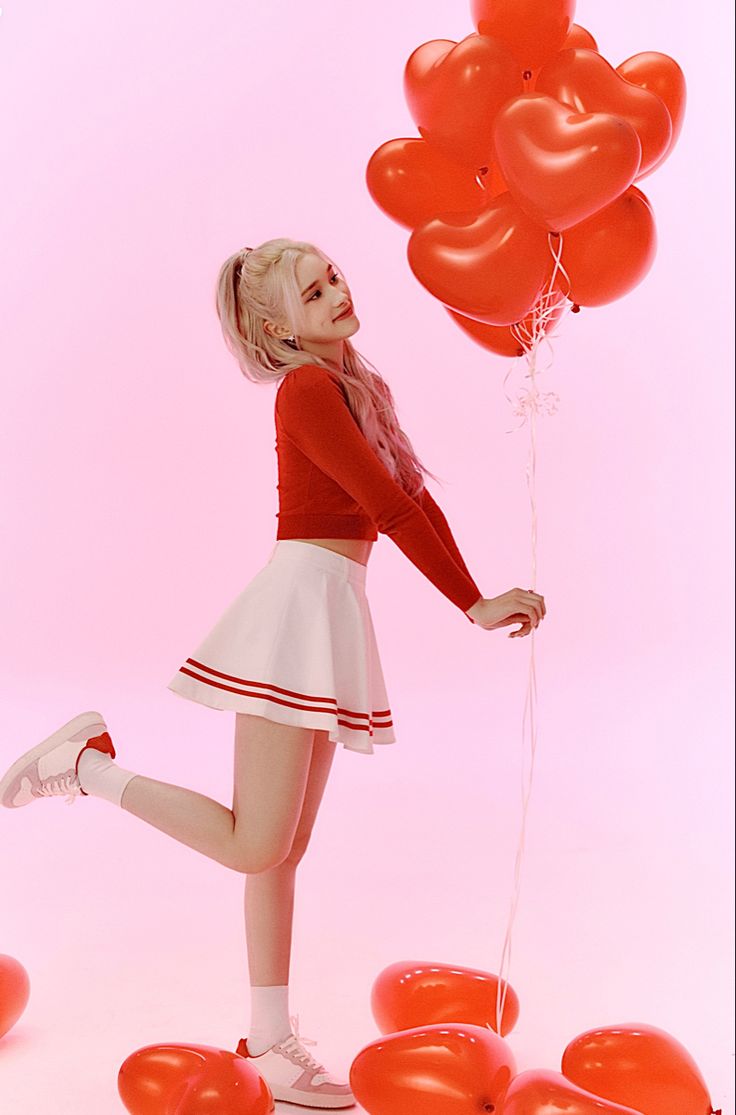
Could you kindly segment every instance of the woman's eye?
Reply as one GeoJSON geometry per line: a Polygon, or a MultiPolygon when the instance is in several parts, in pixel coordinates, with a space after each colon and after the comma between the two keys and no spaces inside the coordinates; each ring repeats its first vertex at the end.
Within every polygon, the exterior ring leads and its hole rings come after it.
{"type": "MultiPolygon", "coordinates": [[[[310,301],[317,295],[322,293],[319,291],[315,291],[313,295],[307,300],[310,301]]],[[[332,279],[339,278],[339,274],[338,273],[334,273],[331,277],[330,281],[332,281],[332,279]]]]}

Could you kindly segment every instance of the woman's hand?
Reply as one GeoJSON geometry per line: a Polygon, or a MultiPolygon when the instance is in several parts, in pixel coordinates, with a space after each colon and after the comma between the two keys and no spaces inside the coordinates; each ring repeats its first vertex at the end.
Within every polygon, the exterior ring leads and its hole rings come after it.
{"type": "Polygon", "coordinates": [[[533,628],[537,627],[546,614],[546,607],[543,596],[534,592],[530,589],[525,591],[518,588],[513,589],[495,598],[480,598],[466,613],[474,622],[486,630],[491,630],[517,623],[521,625],[517,630],[510,632],[508,637],[524,636],[529,634],[533,628]]]}

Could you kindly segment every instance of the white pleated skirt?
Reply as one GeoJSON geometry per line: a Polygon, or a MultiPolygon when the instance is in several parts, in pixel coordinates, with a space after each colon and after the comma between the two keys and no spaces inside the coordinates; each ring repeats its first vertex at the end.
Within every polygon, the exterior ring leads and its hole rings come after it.
{"type": "Polygon", "coordinates": [[[306,542],[278,539],[266,565],[255,575],[179,669],[167,686],[174,693],[212,708],[262,716],[280,723],[326,730],[330,740],[340,742],[348,750],[371,754],[375,744],[394,743],[396,738],[365,586],[367,566],[335,552],[306,542]]]}

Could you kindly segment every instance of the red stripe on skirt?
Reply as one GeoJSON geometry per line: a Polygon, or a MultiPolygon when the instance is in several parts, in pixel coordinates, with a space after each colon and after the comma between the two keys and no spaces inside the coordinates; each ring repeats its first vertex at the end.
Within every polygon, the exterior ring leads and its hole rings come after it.
{"type": "Polygon", "coordinates": [[[241,689],[203,677],[184,667],[180,667],[180,672],[196,680],[213,687],[245,696],[249,696],[269,700],[282,706],[311,711],[340,714],[356,719],[366,719],[369,723],[365,725],[354,725],[338,719],[338,723],[356,730],[370,731],[374,727],[393,727],[392,719],[383,719],[391,716],[391,709],[372,712],[373,714],[357,712],[338,707],[335,698],[313,696],[274,685],[263,683],[226,674],[208,667],[194,659],[189,658],[185,661],[218,677],[254,688],[256,692],[245,692],[241,689]],[[261,690],[266,688],[305,701],[319,702],[330,707],[319,708],[312,705],[283,700],[261,690]],[[381,724],[376,722],[376,718],[381,718],[381,724]]]}

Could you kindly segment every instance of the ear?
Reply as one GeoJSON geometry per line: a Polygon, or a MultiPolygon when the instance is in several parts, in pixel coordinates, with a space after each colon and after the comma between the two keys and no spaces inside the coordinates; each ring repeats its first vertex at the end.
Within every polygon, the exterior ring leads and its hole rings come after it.
{"type": "Polygon", "coordinates": [[[264,331],[276,339],[282,339],[286,336],[290,336],[290,332],[286,326],[280,327],[271,322],[266,321],[264,325],[264,331]],[[283,333],[283,337],[279,335],[283,333]]]}

